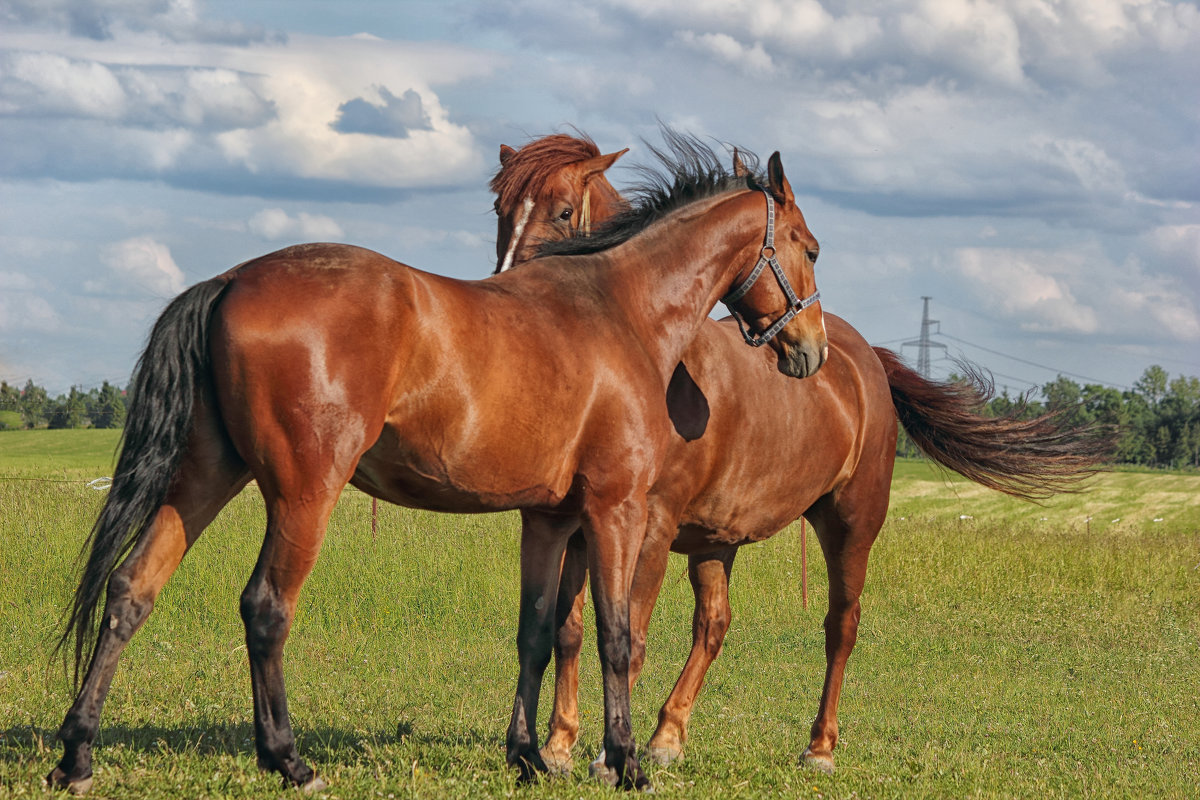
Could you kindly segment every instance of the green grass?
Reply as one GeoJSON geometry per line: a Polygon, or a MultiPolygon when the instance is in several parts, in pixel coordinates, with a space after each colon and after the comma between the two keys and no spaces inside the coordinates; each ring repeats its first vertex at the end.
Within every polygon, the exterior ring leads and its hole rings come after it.
{"type": "Polygon", "coordinates": [[[40,476],[69,474],[75,476],[92,472],[91,477],[111,474],[121,433],[119,429],[73,429],[40,430],[0,430],[0,476],[30,472],[40,476]]]}
{"type": "MultiPolygon", "coordinates": [[[[891,518],[873,552],[859,637],[843,693],[837,775],[822,776],[796,766],[819,695],[823,671],[824,569],[809,529],[809,608],[801,604],[801,538],[798,526],[739,554],[732,584],[733,626],[696,707],[684,762],[649,774],[665,797],[1193,797],[1200,772],[1200,477],[1135,473],[1101,475],[1093,492],[1040,507],[1009,503],[908,461],[898,468],[891,518]],[[1098,522],[1095,508],[1117,503],[1122,523],[1098,522]]],[[[581,682],[582,737],[572,777],[521,789],[505,766],[503,738],[516,684],[517,516],[449,516],[381,506],[378,538],[371,536],[369,498],[348,490],[335,513],[285,654],[290,704],[301,751],[331,782],[328,798],[613,797],[587,780],[585,766],[602,734],[601,694],[590,623],[581,682]]],[[[248,670],[236,602],[257,554],[266,519],[255,490],[237,497],[197,543],[124,656],[105,709],[96,758],[96,797],[279,798],[280,781],[254,766],[248,670]]],[[[59,755],[53,736],[71,697],[60,666],[49,666],[49,646],[72,585],[71,562],[103,499],[60,448],[97,448],[68,438],[42,441],[48,481],[0,481],[0,797],[45,796],[39,782],[59,755]]],[[[632,698],[635,733],[644,742],[690,646],[691,597],[682,559],[674,557],[651,630],[648,667],[632,698]]],[[[37,472],[26,447],[11,449],[0,432],[0,475],[37,472]]],[[[541,731],[551,698],[543,695],[541,731]]]]}

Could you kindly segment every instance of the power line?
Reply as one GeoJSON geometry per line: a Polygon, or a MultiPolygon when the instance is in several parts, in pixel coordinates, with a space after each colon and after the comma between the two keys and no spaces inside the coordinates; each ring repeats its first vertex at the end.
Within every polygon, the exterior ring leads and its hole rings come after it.
{"type": "Polygon", "coordinates": [[[1130,387],[1052,367],[1015,356],[980,345],[973,343],[938,330],[936,334],[952,340],[978,349],[1028,365],[1054,372],[1058,374],[1128,391],[1130,387]]]}

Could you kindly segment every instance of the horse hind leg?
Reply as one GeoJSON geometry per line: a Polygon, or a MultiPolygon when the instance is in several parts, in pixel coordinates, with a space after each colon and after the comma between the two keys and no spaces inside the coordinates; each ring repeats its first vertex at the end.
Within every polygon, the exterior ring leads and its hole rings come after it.
{"type": "Polygon", "coordinates": [[[737,548],[730,547],[714,553],[689,556],[688,572],[695,599],[692,648],[686,663],[671,693],[660,711],[658,725],[647,746],[649,758],[662,765],[667,765],[681,758],[687,737],[687,725],[707,671],[720,652],[731,620],[728,589],[730,575],[737,548]]]}
{"type": "Polygon", "coordinates": [[[67,714],[58,734],[65,754],[46,779],[46,785],[84,795],[92,786],[92,745],[98,731],[101,712],[122,651],[150,614],[157,596],[195,540],[217,514],[247,483],[248,472],[211,419],[200,418],[166,499],[122,563],[108,576],[106,601],[97,640],[76,699],[67,714]]]}
{"type": "Polygon", "coordinates": [[[882,502],[871,502],[862,510],[852,514],[846,510],[851,501],[845,492],[835,505],[828,494],[807,515],[814,525],[826,562],[829,584],[829,608],[824,623],[827,667],[818,712],[812,725],[810,742],[801,756],[801,762],[824,773],[834,773],[833,751],[839,736],[837,713],[846,664],[856,642],[860,613],[860,598],[865,582],[869,552],[886,514],[887,490],[875,494],[882,502]]]}
{"type": "Polygon", "coordinates": [[[326,784],[298,754],[288,710],[282,663],[283,649],[294,618],[301,586],[315,564],[329,518],[343,486],[306,492],[281,493],[266,487],[268,524],[267,533],[254,570],[241,596],[240,611],[245,628],[251,677],[257,759],[260,769],[279,772],[288,784],[313,792],[324,789],[326,784]]]}
{"type": "Polygon", "coordinates": [[[571,751],[578,738],[579,728],[578,699],[578,669],[583,640],[583,609],[586,597],[587,565],[586,544],[581,530],[577,531],[569,540],[564,558],[556,610],[554,651],[555,671],[555,686],[552,711],[546,741],[540,752],[548,770],[553,774],[565,774],[571,771],[573,764],[571,751]]]}

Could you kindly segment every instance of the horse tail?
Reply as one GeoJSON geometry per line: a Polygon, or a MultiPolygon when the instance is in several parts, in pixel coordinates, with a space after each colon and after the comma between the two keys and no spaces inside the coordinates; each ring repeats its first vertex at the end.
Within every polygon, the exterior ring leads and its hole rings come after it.
{"type": "Polygon", "coordinates": [[[1112,432],[1101,426],[1072,426],[1069,419],[1073,407],[1054,410],[1033,418],[1021,418],[1022,405],[1005,415],[990,417],[980,411],[993,392],[992,381],[968,365],[959,365],[966,372],[966,380],[955,382],[937,382],[926,379],[903,363],[893,351],[874,347],[885,371],[898,419],[916,446],[933,461],[979,484],[1023,499],[1042,500],[1060,492],[1080,491],[1082,481],[1094,473],[1113,454],[1112,432]]]}
{"type": "Polygon", "coordinates": [[[189,440],[197,392],[202,391],[210,366],[208,334],[212,313],[230,280],[224,275],[193,286],[174,299],[158,318],[135,368],[119,458],[106,502],[77,559],[77,570],[81,562],[80,581],[63,622],[63,632],[54,651],[66,653],[74,640],[74,679],[77,687],[85,654],[96,643],[96,618],[102,592],[116,564],[148,529],[158,509],[162,507],[189,440]]]}

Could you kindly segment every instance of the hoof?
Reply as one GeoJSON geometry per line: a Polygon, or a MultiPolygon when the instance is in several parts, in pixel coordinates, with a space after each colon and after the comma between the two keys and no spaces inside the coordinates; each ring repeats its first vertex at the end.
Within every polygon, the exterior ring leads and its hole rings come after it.
{"type": "Polygon", "coordinates": [[[661,746],[649,746],[646,753],[646,757],[657,766],[666,767],[678,761],[682,760],[683,756],[682,750],[677,748],[661,746]]]}
{"type": "MultiPolygon", "coordinates": [[[[605,763],[605,751],[601,750],[597,758],[589,764],[589,774],[591,778],[611,787],[619,787],[623,785],[616,771],[605,763]]],[[[630,783],[626,784],[624,788],[637,790],[644,793],[654,793],[654,788],[639,768],[635,768],[635,774],[630,783]]]]}
{"type": "Polygon", "coordinates": [[[589,764],[589,777],[611,787],[616,787],[619,781],[616,771],[605,763],[606,757],[606,752],[602,749],[595,760],[589,764]]]}
{"type": "Polygon", "coordinates": [[[509,766],[518,769],[518,784],[526,785],[536,782],[549,772],[548,768],[539,751],[533,750],[527,755],[509,757],[509,766]]]}
{"type": "Polygon", "coordinates": [[[83,778],[75,779],[69,779],[61,768],[56,767],[44,780],[44,786],[49,789],[66,790],[70,795],[81,796],[87,794],[93,786],[93,776],[89,775],[83,778]]]}
{"type": "Polygon", "coordinates": [[[325,791],[328,787],[328,783],[319,776],[315,775],[306,783],[299,787],[303,793],[309,795],[318,794],[325,791]]]}
{"type": "Polygon", "coordinates": [[[830,775],[834,774],[835,770],[834,760],[831,754],[819,754],[812,751],[811,748],[806,748],[801,758],[801,763],[819,772],[830,775]]]}
{"type": "Polygon", "coordinates": [[[573,768],[573,759],[569,752],[563,753],[553,752],[544,746],[539,752],[545,764],[548,773],[553,776],[563,776],[569,774],[573,768]]]}

